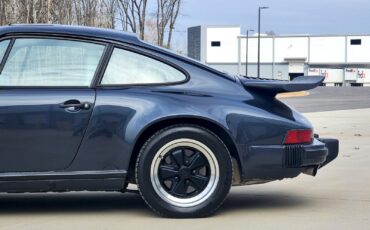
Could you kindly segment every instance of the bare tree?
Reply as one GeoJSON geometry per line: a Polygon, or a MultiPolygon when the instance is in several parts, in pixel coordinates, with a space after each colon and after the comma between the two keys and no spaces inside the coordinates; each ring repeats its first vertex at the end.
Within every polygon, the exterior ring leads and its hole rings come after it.
{"type": "Polygon", "coordinates": [[[181,1],[182,0],[178,0],[173,2],[174,5],[173,8],[169,22],[169,29],[167,43],[167,48],[171,48],[171,46],[172,34],[175,27],[174,26],[175,24],[180,11],[181,1]]]}
{"type": "Polygon", "coordinates": [[[146,20],[145,24],[145,40],[151,43],[156,44],[158,43],[157,40],[158,37],[157,32],[156,20],[150,18],[146,20]]]}
{"type": "Polygon", "coordinates": [[[19,23],[43,23],[72,24],[110,28],[114,28],[121,23],[123,31],[131,31],[138,34],[141,39],[146,39],[146,35],[149,36],[147,40],[152,41],[163,47],[171,48],[171,42],[176,22],[181,8],[182,0],[157,0],[157,4],[152,12],[148,13],[148,0],[0,0],[0,25],[19,23]],[[118,19],[120,23],[115,23],[118,19]]]}
{"type": "Polygon", "coordinates": [[[158,36],[157,41],[159,46],[165,46],[169,48],[171,44],[172,35],[174,27],[175,24],[181,7],[181,0],[157,0],[157,8],[156,17],[158,36]],[[168,36],[167,43],[168,44],[164,45],[164,39],[166,32],[167,26],[168,28],[168,36]]]}
{"type": "Polygon", "coordinates": [[[123,18],[121,23],[124,24],[122,23],[126,24],[122,27],[125,27],[127,31],[129,27],[130,28],[132,32],[136,33],[137,32],[136,15],[134,12],[133,1],[135,0],[118,0],[119,3],[118,6],[120,14],[122,17],[123,18]]]}
{"type": "Polygon", "coordinates": [[[1,0],[0,3],[0,23],[1,25],[9,23],[8,14],[8,6],[10,2],[9,0],[1,0]]]}
{"type": "Polygon", "coordinates": [[[95,25],[95,21],[97,14],[97,9],[98,1],[94,0],[80,0],[81,2],[81,6],[82,20],[83,18],[82,24],[86,26],[91,26],[95,25]]]}
{"type": "Polygon", "coordinates": [[[70,24],[77,24],[76,17],[74,9],[74,0],[51,0],[50,8],[51,19],[51,23],[70,24]]]}
{"type": "Polygon", "coordinates": [[[156,15],[157,33],[157,43],[159,46],[163,46],[164,40],[165,29],[168,23],[170,15],[171,9],[171,5],[173,4],[170,4],[172,0],[157,0],[157,11],[156,15]]]}
{"type": "Polygon", "coordinates": [[[117,0],[103,0],[104,9],[103,12],[103,14],[105,10],[106,14],[106,17],[105,17],[107,21],[106,27],[109,28],[115,28],[116,20],[116,15],[118,3],[117,0]]]}
{"type": "Polygon", "coordinates": [[[129,27],[132,32],[140,34],[139,35],[140,39],[145,39],[145,27],[147,8],[147,0],[118,0],[118,9],[123,30],[128,30],[129,27]]]}

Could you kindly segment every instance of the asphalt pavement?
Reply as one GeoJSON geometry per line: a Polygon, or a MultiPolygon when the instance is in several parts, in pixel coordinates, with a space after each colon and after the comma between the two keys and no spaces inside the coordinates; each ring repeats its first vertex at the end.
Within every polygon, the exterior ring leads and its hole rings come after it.
{"type": "Polygon", "coordinates": [[[286,98],[280,99],[284,102],[301,112],[313,112],[324,111],[343,110],[365,108],[370,108],[370,87],[320,87],[309,91],[310,95],[309,96],[299,97],[286,98]]]}

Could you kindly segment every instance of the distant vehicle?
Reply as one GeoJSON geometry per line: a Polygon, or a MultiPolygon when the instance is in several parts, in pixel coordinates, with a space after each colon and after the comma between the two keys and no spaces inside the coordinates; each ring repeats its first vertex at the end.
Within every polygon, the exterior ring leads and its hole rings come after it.
{"type": "Polygon", "coordinates": [[[275,98],[277,93],[311,89],[322,83],[323,77],[299,77],[290,82],[229,76],[189,59],[143,42],[134,35],[116,31],[91,28],[49,25],[13,25],[0,28],[0,188],[0,192],[99,191],[126,191],[128,183],[137,184],[140,194],[147,204],[159,214],[170,217],[198,217],[209,216],[221,206],[232,185],[256,184],[295,177],[304,172],[315,176],[317,169],[333,160],[338,155],[338,141],[334,139],[321,139],[314,135],[312,126],[304,117],[275,98]]]}

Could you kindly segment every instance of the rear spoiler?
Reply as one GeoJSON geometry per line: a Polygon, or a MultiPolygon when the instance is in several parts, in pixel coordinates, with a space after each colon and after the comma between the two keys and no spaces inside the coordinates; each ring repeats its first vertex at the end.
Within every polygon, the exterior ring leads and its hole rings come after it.
{"type": "Polygon", "coordinates": [[[255,78],[239,76],[240,82],[246,89],[260,91],[270,94],[274,96],[279,93],[300,91],[313,89],[322,84],[324,80],[324,76],[302,76],[295,78],[291,81],[277,80],[267,79],[255,78]]]}

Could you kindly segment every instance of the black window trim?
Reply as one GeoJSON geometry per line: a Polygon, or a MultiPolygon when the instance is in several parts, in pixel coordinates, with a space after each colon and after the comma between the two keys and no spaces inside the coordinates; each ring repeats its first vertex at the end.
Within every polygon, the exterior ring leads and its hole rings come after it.
{"type": "Polygon", "coordinates": [[[185,69],[178,65],[164,58],[145,50],[142,48],[135,47],[128,45],[114,43],[111,48],[109,57],[107,59],[104,67],[102,70],[100,77],[97,82],[96,87],[97,88],[122,88],[137,87],[160,86],[167,86],[184,84],[190,80],[190,75],[185,69]],[[126,50],[152,59],[156,60],[174,68],[184,74],[185,78],[184,80],[180,81],[161,83],[150,83],[128,84],[101,84],[101,82],[104,76],[104,74],[107,68],[112,55],[115,48],[126,50]]]}
{"type": "Polygon", "coordinates": [[[15,44],[15,39],[13,38],[7,38],[9,39],[4,39],[0,40],[0,42],[7,41],[5,40],[10,40],[10,42],[9,42],[5,52],[1,60],[0,67],[0,76],[6,63],[12,48],[13,48],[14,42],[15,44]]]}
{"type": "Polygon", "coordinates": [[[62,34],[56,34],[30,33],[25,34],[25,33],[15,34],[11,34],[0,37],[0,42],[5,40],[12,39],[8,46],[0,65],[0,69],[1,73],[6,63],[12,48],[17,38],[18,39],[28,38],[31,39],[50,39],[70,41],[75,41],[95,44],[104,46],[103,52],[101,56],[96,69],[93,77],[89,86],[1,86],[0,84],[0,89],[91,89],[95,88],[97,79],[101,77],[98,75],[103,73],[100,71],[104,68],[104,64],[107,57],[107,53],[112,45],[105,41],[97,40],[89,38],[78,36],[70,36],[62,34]]]}

